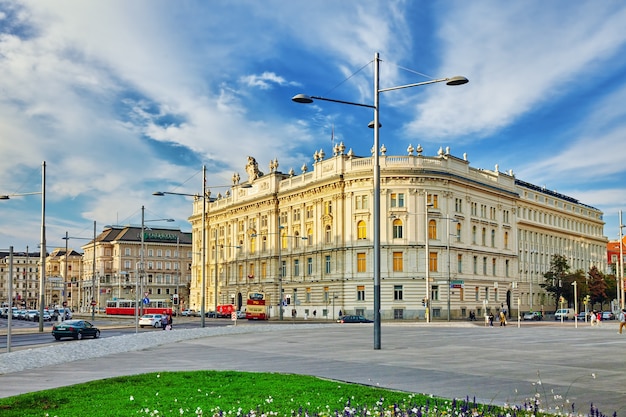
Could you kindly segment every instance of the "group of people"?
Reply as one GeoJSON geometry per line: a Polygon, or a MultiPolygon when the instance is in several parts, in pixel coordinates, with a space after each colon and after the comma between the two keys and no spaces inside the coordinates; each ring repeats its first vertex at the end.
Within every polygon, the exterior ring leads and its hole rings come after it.
{"type": "MultiPolygon", "coordinates": [[[[506,317],[506,310],[501,310],[498,314],[499,322],[501,327],[502,327],[506,326],[507,322],[506,317]]],[[[495,317],[493,313],[494,312],[489,312],[489,313],[486,317],[488,323],[490,327],[493,327],[493,325],[495,317]]]]}

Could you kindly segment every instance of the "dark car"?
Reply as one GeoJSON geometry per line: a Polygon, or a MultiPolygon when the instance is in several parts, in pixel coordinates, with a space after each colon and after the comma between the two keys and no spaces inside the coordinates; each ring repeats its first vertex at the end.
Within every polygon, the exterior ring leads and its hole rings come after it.
{"type": "Polygon", "coordinates": [[[67,320],[65,321],[54,325],[52,329],[52,334],[55,339],[58,340],[65,337],[66,338],[82,339],[85,337],[99,338],[100,334],[100,330],[89,322],[82,320],[67,320]]]}
{"type": "Polygon", "coordinates": [[[361,315],[346,315],[341,317],[336,321],[339,323],[372,323],[373,321],[368,319],[361,315]]]}

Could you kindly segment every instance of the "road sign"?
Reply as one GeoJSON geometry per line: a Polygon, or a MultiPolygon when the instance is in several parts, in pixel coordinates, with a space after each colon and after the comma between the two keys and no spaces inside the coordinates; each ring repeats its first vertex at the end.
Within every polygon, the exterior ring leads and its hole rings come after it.
{"type": "Polygon", "coordinates": [[[146,305],[150,303],[150,301],[148,297],[144,297],[142,301],[144,305],[145,304],[146,305]]]}
{"type": "Polygon", "coordinates": [[[94,306],[98,305],[97,304],[97,303],[94,299],[92,302],[91,300],[91,305],[94,306]]]}
{"type": "Polygon", "coordinates": [[[236,322],[237,318],[237,314],[234,310],[231,314],[231,320],[235,320],[236,322]]]}

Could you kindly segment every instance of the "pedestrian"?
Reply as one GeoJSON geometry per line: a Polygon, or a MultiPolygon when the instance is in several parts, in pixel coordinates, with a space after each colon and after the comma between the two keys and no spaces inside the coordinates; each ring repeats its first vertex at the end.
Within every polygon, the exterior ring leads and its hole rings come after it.
{"type": "Polygon", "coordinates": [[[596,313],[597,312],[593,311],[589,314],[590,324],[591,326],[595,326],[597,321],[596,313]]]}
{"type": "Polygon", "coordinates": [[[602,312],[600,311],[598,311],[596,315],[597,319],[597,325],[600,326],[601,326],[602,318],[602,312]]]}
{"type": "Polygon", "coordinates": [[[622,330],[625,326],[626,328],[626,309],[622,309],[618,317],[620,324],[618,333],[621,334],[622,334],[622,330]]]}
{"type": "Polygon", "coordinates": [[[168,316],[168,323],[166,327],[166,330],[171,330],[173,325],[173,318],[171,312],[168,316]]]}
{"type": "Polygon", "coordinates": [[[340,308],[338,315],[340,317],[342,317],[343,313],[342,315],[342,311],[340,308]]]}
{"type": "Polygon", "coordinates": [[[168,324],[168,317],[165,311],[162,315],[161,322],[161,326],[163,330],[165,330],[168,324]]]}
{"type": "Polygon", "coordinates": [[[314,319],[315,317],[316,319],[316,313],[317,313],[315,309],[313,312],[314,319]]]}
{"type": "Polygon", "coordinates": [[[488,316],[489,326],[492,327],[493,327],[494,316],[493,313],[490,312],[488,316]]]}
{"type": "Polygon", "coordinates": [[[504,311],[500,311],[499,315],[500,321],[500,326],[506,326],[506,315],[504,311]]]}

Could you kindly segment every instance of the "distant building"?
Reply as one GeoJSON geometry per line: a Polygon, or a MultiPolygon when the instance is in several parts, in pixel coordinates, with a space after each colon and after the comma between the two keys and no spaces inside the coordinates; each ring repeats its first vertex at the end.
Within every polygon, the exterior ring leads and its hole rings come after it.
{"type": "MultiPolygon", "coordinates": [[[[39,270],[40,252],[31,253],[27,252],[13,252],[13,282],[12,291],[13,306],[29,309],[36,309],[39,305],[39,270]]],[[[8,295],[10,268],[10,257],[9,252],[3,251],[0,254],[0,303],[8,303],[9,299],[8,295]]]]}
{"type": "Polygon", "coordinates": [[[144,228],[144,246],[143,269],[141,262],[141,226],[108,226],[96,237],[95,248],[95,265],[94,261],[94,245],[93,240],[84,244],[81,248],[84,252],[82,266],[82,271],[78,287],[79,309],[83,311],[90,311],[92,301],[96,301],[96,308],[104,309],[107,301],[119,299],[142,299],[146,293],[151,300],[172,300],[174,293],[179,295],[180,309],[188,308],[188,290],[192,257],[191,248],[191,233],[183,232],[179,228],[156,227],[144,228]]]}
{"type": "MultiPolygon", "coordinates": [[[[573,269],[587,270],[594,265],[606,271],[606,239],[603,235],[602,212],[567,196],[516,179],[512,172],[472,168],[466,157],[458,158],[441,148],[436,156],[424,156],[421,148],[408,145],[407,155],[388,156],[383,148],[380,155],[381,208],[381,315],[383,319],[423,319],[426,311],[425,300],[429,300],[432,318],[466,318],[471,310],[478,315],[505,308],[509,311],[554,310],[554,303],[539,286],[554,254],[566,255],[573,269]]],[[[372,157],[357,157],[338,143],[327,160],[323,151],[315,152],[311,169],[305,164],[297,176],[292,168],[288,173],[278,172],[278,160],[270,161],[268,174],[262,174],[254,157],[249,157],[246,170],[251,188],[242,188],[239,173],[233,174],[233,187],[224,194],[211,194],[207,208],[207,226],[202,225],[202,198],[193,202],[192,226],[194,259],[190,287],[190,307],[199,310],[204,290],[206,311],[215,308],[215,304],[231,303],[243,309],[248,292],[263,292],[271,305],[270,314],[276,318],[280,300],[289,315],[334,318],[339,311],[373,317],[373,200],[372,157]],[[207,231],[205,275],[206,281],[202,288],[202,230],[207,231]]]]}
{"type": "Polygon", "coordinates": [[[82,254],[72,249],[59,248],[55,248],[46,258],[46,303],[50,306],[55,307],[65,305],[75,311],[78,310],[80,303],[80,297],[78,296],[80,279],[81,280],[82,254]]]}

